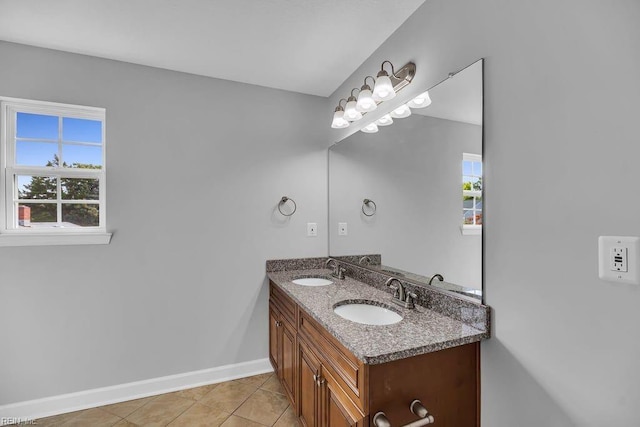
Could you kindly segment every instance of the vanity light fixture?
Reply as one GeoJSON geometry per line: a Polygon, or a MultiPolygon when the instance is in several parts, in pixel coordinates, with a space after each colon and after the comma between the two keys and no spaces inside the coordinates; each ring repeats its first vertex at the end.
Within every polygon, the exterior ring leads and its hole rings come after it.
{"type": "Polygon", "coordinates": [[[392,123],[393,125],[393,120],[390,114],[386,114],[379,119],[375,121],[375,124],[379,126],[390,126],[392,123]]]}
{"type": "Polygon", "coordinates": [[[408,106],[416,109],[428,107],[431,103],[432,102],[430,98],[428,90],[407,103],[408,106]]]}
{"type": "Polygon", "coordinates": [[[397,95],[392,85],[389,77],[387,72],[383,68],[377,75],[377,79],[374,88],[373,94],[373,98],[377,101],[384,101],[392,99],[397,95]]]}
{"type": "Polygon", "coordinates": [[[349,126],[349,122],[344,118],[344,110],[340,103],[347,100],[341,98],[338,105],[335,109],[332,123],[330,127],[337,129],[341,128],[345,128],[349,126]]]}
{"type": "Polygon", "coordinates": [[[358,89],[354,88],[351,92],[351,94],[347,100],[344,113],[344,118],[351,122],[359,120],[362,118],[362,113],[356,109],[356,104],[357,106],[356,97],[353,95],[353,91],[358,89]]]}
{"type": "MultiPolygon", "coordinates": [[[[396,73],[392,63],[386,59],[382,64],[375,80],[370,76],[366,76],[364,84],[361,88],[358,101],[353,103],[354,110],[363,114],[374,109],[366,110],[360,107],[361,102],[361,98],[368,101],[368,97],[370,92],[370,86],[367,85],[367,78],[373,79],[375,83],[372,95],[372,99],[378,104],[386,100],[392,99],[396,93],[410,83],[415,75],[416,67],[414,63],[410,62],[405,65],[396,73]],[[389,63],[391,67],[391,77],[384,69],[384,64],[389,63]]],[[[393,122],[393,118],[399,119],[409,117],[412,113],[411,108],[418,109],[428,107],[432,102],[429,93],[429,89],[406,103],[397,107],[392,111],[360,129],[364,133],[373,133],[378,132],[378,126],[390,126],[393,122]]],[[[460,71],[448,73],[448,77],[437,84],[453,77],[460,71]]],[[[334,118],[333,128],[336,120],[336,115],[341,107],[339,102],[334,118]]],[[[355,101],[353,94],[354,88],[348,101],[355,101]]],[[[346,117],[347,113],[345,109],[345,116],[347,120],[354,121],[346,117]]]]}
{"type": "MultiPolygon", "coordinates": [[[[375,79],[371,76],[365,77],[364,82],[360,89],[356,88],[352,89],[349,97],[345,100],[346,104],[343,109],[341,102],[345,99],[341,99],[338,105],[335,109],[331,127],[336,129],[348,127],[350,123],[361,119],[363,115],[376,109],[378,104],[384,101],[394,98],[396,93],[409,84],[414,78],[416,71],[416,65],[412,62],[407,63],[403,67],[396,71],[393,65],[390,61],[386,60],[381,63],[381,68],[375,79]],[[387,63],[391,66],[391,75],[384,68],[387,63]],[[373,81],[373,91],[367,81],[369,78],[373,81]],[[358,97],[353,94],[357,89],[358,97]]],[[[391,117],[378,120],[377,125],[384,126],[392,123],[391,117]]]]}
{"type": "Polygon", "coordinates": [[[376,123],[370,123],[370,124],[362,128],[361,131],[365,133],[374,133],[378,132],[378,125],[377,127],[376,123]]]}
{"type": "Polygon", "coordinates": [[[356,105],[356,109],[361,112],[369,112],[373,111],[377,108],[377,104],[372,95],[371,88],[366,82],[368,77],[373,80],[375,86],[375,80],[372,76],[367,76],[364,80],[364,85],[360,89],[356,105]]]}
{"type": "Polygon", "coordinates": [[[395,109],[389,115],[393,118],[405,118],[410,116],[411,114],[411,110],[407,104],[403,104],[395,109]]]}

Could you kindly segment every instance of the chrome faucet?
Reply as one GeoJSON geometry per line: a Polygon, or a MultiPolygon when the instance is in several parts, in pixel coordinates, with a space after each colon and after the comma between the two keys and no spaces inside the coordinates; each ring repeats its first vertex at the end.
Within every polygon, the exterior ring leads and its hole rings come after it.
{"type": "Polygon", "coordinates": [[[338,262],[334,259],[330,258],[326,261],[325,266],[328,267],[332,261],[334,266],[334,270],[331,274],[331,276],[341,280],[345,279],[345,276],[346,270],[344,267],[340,266],[338,262]]]}
{"type": "Polygon", "coordinates": [[[444,281],[444,279],[442,275],[440,274],[434,274],[429,281],[428,285],[432,285],[433,280],[437,278],[440,282],[444,281]]]}
{"type": "Polygon", "coordinates": [[[414,302],[417,298],[417,294],[411,291],[407,291],[404,284],[398,279],[394,277],[388,279],[384,284],[394,290],[394,293],[392,301],[394,303],[408,309],[412,309],[415,307],[414,302]],[[397,281],[397,285],[393,284],[397,281]]]}

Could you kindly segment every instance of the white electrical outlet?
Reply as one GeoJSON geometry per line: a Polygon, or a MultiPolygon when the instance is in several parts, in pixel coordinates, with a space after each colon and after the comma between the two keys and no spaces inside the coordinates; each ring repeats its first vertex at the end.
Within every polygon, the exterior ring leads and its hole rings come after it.
{"type": "Polygon", "coordinates": [[[342,236],[346,236],[348,234],[347,227],[347,223],[339,223],[338,226],[338,235],[342,236]]]}
{"type": "Polygon", "coordinates": [[[623,272],[627,272],[628,270],[627,263],[628,265],[628,252],[626,247],[614,247],[610,249],[610,268],[612,271],[623,272]]]}
{"type": "Polygon", "coordinates": [[[621,283],[633,284],[640,285],[640,238],[636,237],[612,236],[600,236],[598,241],[599,251],[599,277],[603,280],[621,283]]]}
{"type": "Polygon", "coordinates": [[[316,237],[317,235],[318,230],[317,227],[317,223],[307,223],[307,236],[312,237],[316,237]]]}

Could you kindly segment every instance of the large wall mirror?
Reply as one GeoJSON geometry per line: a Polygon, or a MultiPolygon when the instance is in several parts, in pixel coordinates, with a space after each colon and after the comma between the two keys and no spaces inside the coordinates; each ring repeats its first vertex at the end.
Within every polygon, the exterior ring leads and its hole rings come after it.
{"type": "Polygon", "coordinates": [[[329,150],[329,251],[332,257],[387,273],[423,286],[434,286],[474,300],[482,299],[482,236],[483,202],[482,193],[483,105],[483,63],[480,59],[427,91],[432,101],[426,108],[412,108],[410,117],[395,118],[390,126],[380,126],[377,133],[357,132],[332,146],[329,150]]]}

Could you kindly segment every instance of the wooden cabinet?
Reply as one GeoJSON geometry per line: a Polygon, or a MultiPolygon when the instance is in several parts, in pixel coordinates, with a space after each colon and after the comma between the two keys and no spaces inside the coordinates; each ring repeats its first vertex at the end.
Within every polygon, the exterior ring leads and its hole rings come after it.
{"type": "Polygon", "coordinates": [[[280,373],[279,377],[281,381],[282,385],[290,400],[294,402],[295,391],[296,369],[297,365],[295,360],[297,339],[295,329],[287,320],[282,320],[280,345],[281,349],[280,366],[280,373]]]}
{"type": "Polygon", "coordinates": [[[312,350],[313,346],[306,343],[304,339],[300,339],[298,343],[298,356],[299,376],[297,408],[300,422],[305,427],[317,426],[321,427],[364,426],[363,420],[364,416],[343,390],[326,364],[326,360],[316,354],[316,350],[312,350]]]}
{"type": "Polygon", "coordinates": [[[322,426],[327,427],[347,427],[351,426],[360,427],[364,427],[364,416],[360,411],[356,404],[351,401],[345,391],[340,387],[339,382],[331,373],[330,369],[322,369],[322,377],[320,381],[321,391],[321,407],[320,411],[323,419],[322,426]]]}
{"type": "Polygon", "coordinates": [[[383,411],[394,427],[407,424],[419,419],[408,409],[413,399],[419,399],[435,419],[435,425],[442,427],[479,427],[479,342],[376,365],[365,365],[316,321],[273,284],[270,285],[270,319],[269,336],[270,359],[303,427],[372,427],[373,414],[383,411]]]}
{"type": "Polygon", "coordinates": [[[480,427],[479,412],[479,391],[480,387],[479,368],[479,342],[460,346],[382,364],[372,365],[369,368],[370,381],[368,385],[369,411],[371,417],[379,411],[383,411],[394,426],[401,426],[418,419],[409,410],[410,402],[418,398],[435,418],[434,425],[440,427],[480,427]]]}
{"type": "Polygon", "coordinates": [[[296,365],[297,334],[295,328],[279,308],[278,304],[271,300],[269,307],[269,357],[273,367],[290,401],[294,402],[295,398],[296,365]]]}
{"type": "Polygon", "coordinates": [[[274,306],[273,302],[270,302],[269,307],[269,357],[272,365],[274,369],[274,372],[279,373],[279,358],[280,360],[279,351],[279,330],[280,314],[278,310],[274,306]]]}
{"type": "Polygon", "coordinates": [[[315,427],[320,425],[320,400],[319,379],[321,375],[321,365],[319,360],[306,344],[301,339],[298,343],[298,363],[299,369],[297,403],[297,413],[301,424],[305,427],[315,427]]]}

